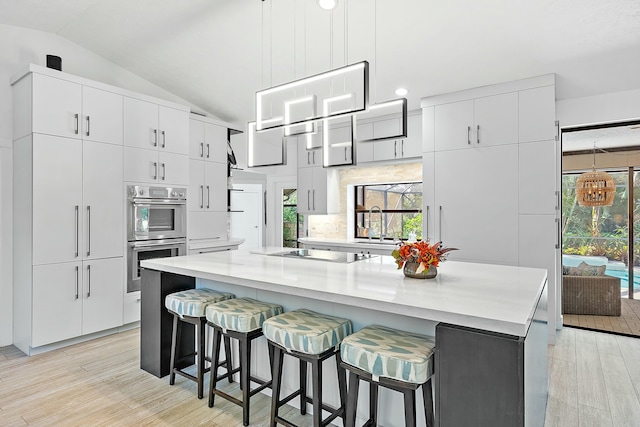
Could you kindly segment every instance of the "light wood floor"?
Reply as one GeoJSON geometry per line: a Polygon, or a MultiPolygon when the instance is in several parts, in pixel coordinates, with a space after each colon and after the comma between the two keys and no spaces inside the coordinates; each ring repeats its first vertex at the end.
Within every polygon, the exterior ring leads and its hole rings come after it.
{"type": "MultiPolygon", "coordinates": [[[[139,369],[138,343],[140,334],[138,329],[28,358],[12,346],[0,348],[0,426],[189,426],[200,425],[233,427],[242,425],[241,408],[219,398],[214,409],[207,408],[206,401],[195,398],[195,383],[178,377],[176,386],[169,386],[167,378],[159,379],[139,369]]],[[[549,427],[598,426],[640,426],[640,339],[566,328],[558,332],[557,344],[549,347],[550,387],[545,426],[549,427]]],[[[269,411],[270,398],[259,394],[252,403],[252,426],[265,426],[269,411]]],[[[302,416],[290,406],[283,414],[299,425],[309,425],[310,419],[302,416]]]]}
{"type": "Polygon", "coordinates": [[[640,300],[635,299],[621,298],[621,316],[593,316],[583,315],[563,314],[563,320],[564,324],[583,328],[626,334],[640,337],[640,300]]]}

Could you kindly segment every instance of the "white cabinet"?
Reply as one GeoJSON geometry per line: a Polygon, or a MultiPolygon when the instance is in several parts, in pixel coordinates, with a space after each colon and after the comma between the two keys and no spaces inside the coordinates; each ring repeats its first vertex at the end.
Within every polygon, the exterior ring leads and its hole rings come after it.
{"type": "Polygon", "coordinates": [[[124,142],[125,146],[152,149],[156,149],[166,152],[189,155],[189,117],[187,111],[180,110],[135,98],[124,97],[124,142]]]}
{"type": "Polygon", "coordinates": [[[31,346],[36,347],[92,333],[122,325],[123,310],[122,283],[124,260],[120,257],[92,261],[50,264],[33,267],[33,317],[31,346]]]}
{"type": "MultiPolygon", "coordinates": [[[[402,138],[370,142],[363,142],[358,144],[357,162],[361,163],[373,161],[383,161],[407,159],[420,157],[422,153],[422,117],[419,113],[407,116],[407,134],[406,138],[402,138]]],[[[362,140],[374,138],[383,138],[399,134],[401,127],[400,118],[391,118],[358,125],[357,130],[357,139],[362,140]]]]}
{"type": "Polygon", "coordinates": [[[173,185],[179,185],[183,186],[189,184],[189,160],[188,156],[172,153],[129,147],[124,146],[124,181],[154,184],[173,185]]]}
{"type": "Polygon", "coordinates": [[[32,107],[32,132],[65,137],[121,144],[123,139],[123,95],[69,81],[40,74],[31,74],[33,88],[32,107]]]}
{"type": "Polygon", "coordinates": [[[26,141],[32,154],[32,159],[16,159],[14,168],[24,167],[25,162],[32,162],[32,188],[16,192],[16,196],[32,198],[32,211],[16,213],[20,215],[32,215],[33,264],[40,264],[71,261],[82,259],[83,204],[82,197],[82,141],[74,139],[47,135],[33,134],[33,143],[26,141]]]}
{"type": "Polygon", "coordinates": [[[423,194],[425,205],[429,206],[429,214],[434,220],[429,227],[429,233],[432,237],[432,241],[442,241],[449,247],[455,247],[461,249],[451,254],[450,259],[518,265],[518,180],[512,178],[518,176],[518,145],[503,146],[484,147],[473,150],[450,150],[435,153],[434,173],[436,180],[434,189],[423,194]]]}
{"type": "Polygon", "coordinates": [[[210,239],[223,240],[227,240],[228,218],[228,214],[225,209],[225,212],[206,211],[193,211],[189,212],[188,236],[190,241],[198,240],[200,241],[210,239]]]}
{"type": "Polygon", "coordinates": [[[82,213],[84,226],[83,255],[84,259],[92,259],[123,256],[124,214],[123,177],[123,146],[87,141],[83,141],[82,162],[83,173],[82,177],[83,195],[82,213]]]}
{"type": "Polygon", "coordinates": [[[129,182],[170,185],[187,185],[189,180],[188,169],[189,139],[189,117],[187,111],[174,108],[135,98],[124,97],[124,142],[125,148],[124,179],[129,182]]]}
{"type": "Polygon", "coordinates": [[[444,150],[518,143],[518,91],[508,93],[482,97],[477,99],[454,102],[435,106],[435,150],[444,150]]]}
{"type": "Polygon", "coordinates": [[[190,145],[189,152],[190,159],[196,159],[223,163],[227,163],[227,136],[228,130],[226,127],[191,118],[189,122],[190,127],[189,134],[190,145]]]}
{"type": "Polygon", "coordinates": [[[314,167],[298,169],[298,205],[298,213],[307,214],[330,214],[339,212],[339,201],[338,174],[336,170],[330,168],[314,167]]]}
{"type": "Polygon", "coordinates": [[[189,190],[188,207],[189,211],[208,211],[227,212],[227,191],[226,187],[227,175],[227,164],[201,161],[192,159],[189,162],[190,181],[189,190]]]}
{"type": "Polygon", "coordinates": [[[298,167],[300,168],[318,166],[322,167],[322,149],[306,149],[302,137],[298,139],[298,167]]]}

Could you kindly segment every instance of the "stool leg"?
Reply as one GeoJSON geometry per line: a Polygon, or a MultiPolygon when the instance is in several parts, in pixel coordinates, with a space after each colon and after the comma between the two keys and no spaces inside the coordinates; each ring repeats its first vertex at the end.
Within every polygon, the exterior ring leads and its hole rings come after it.
{"type": "Polygon", "coordinates": [[[340,353],[338,352],[335,357],[337,369],[338,387],[339,387],[340,401],[342,412],[341,417],[343,420],[343,425],[345,424],[346,420],[347,391],[346,382],[346,371],[341,365],[340,353]]]}
{"type": "Polygon", "coordinates": [[[425,415],[426,423],[427,427],[434,427],[435,423],[434,420],[433,399],[432,386],[432,382],[430,378],[427,382],[422,385],[425,415]]]}
{"type": "Polygon", "coordinates": [[[414,390],[404,390],[403,393],[404,393],[405,415],[405,421],[406,427],[416,427],[415,393],[414,390]]]}
{"type": "Polygon", "coordinates": [[[214,401],[215,395],[214,391],[216,387],[217,379],[217,367],[219,363],[219,358],[221,338],[221,332],[219,328],[213,326],[212,351],[211,355],[212,357],[212,363],[210,371],[209,399],[208,404],[210,408],[214,406],[214,401]]]}
{"type": "Polygon", "coordinates": [[[205,320],[201,319],[196,326],[197,348],[197,364],[198,362],[197,371],[197,379],[198,395],[198,399],[202,399],[203,397],[204,380],[205,348],[205,320]]]}
{"type": "Polygon", "coordinates": [[[228,382],[231,383],[233,382],[233,374],[231,373],[233,364],[232,362],[230,338],[228,336],[224,336],[225,354],[227,374],[228,382]]]}
{"type": "Polygon", "coordinates": [[[322,415],[322,361],[315,359],[311,361],[312,369],[312,375],[313,397],[313,427],[321,427],[322,415]]]}
{"type": "Polygon", "coordinates": [[[355,427],[356,414],[359,388],[359,378],[357,374],[349,370],[349,380],[348,397],[346,406],[347,416],[346,414],[345,427],[355,427]]]}
{"type": "Polygon", "coordinates": [[[372,422],[372,426],[377,426],[377,420],[378,398],[378,392],[379,388],[378,385],[371,381],[370,386],[369,418],[372,422]]]}
{"type": "Polygon", "coordinates": [[[251,342],[246,338],[239,340],[240,359],[242,362],[242,368],[240,372],[240,382],[243,386],[242,393],[243,421],[244,426],[249,426],[250,398],[250,369],[251,367],[250,362],[251,342]]]}
{"type": "Polygon", "coordinates": [[[174,314],[173,316],[172,339],[171,353],[170,364],[170,373],[169,384],[174,386],[175,380],[175,373],[174,371],[176,358],[177,342],[179,338],[178,325],[178,316],[174,314]]]}
{"type": "Polygon", "coordinates": [[[269,347],[273,348],[272,381],[272,401],[271,408],[270,427],[276,427],[276,422],[275,420],[278,415],[279,401],[282,377],[283,357],[283,353],[281,349],[272,345],[271,343],[268,343],[269,347]]]}
{"type": "Polygon", "coordinates": [[[300,389],[300,414],[305,415],[306,414],[307,396],[307,362],[300,359],[299,364],[300,389]]]}

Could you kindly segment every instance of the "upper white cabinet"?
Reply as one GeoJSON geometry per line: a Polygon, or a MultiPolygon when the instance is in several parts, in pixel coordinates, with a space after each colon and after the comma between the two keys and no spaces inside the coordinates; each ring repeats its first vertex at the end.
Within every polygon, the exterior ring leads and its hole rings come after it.
{"type": "Polygon", "coordinates": [[[188,205],[189,211],[208,211],[227,212],[227,164],[201,161],[191,159],[189,162],[190,179],[188,205]]]}
{"type": "Polygon", "coordinates": [[[227,163],[227,136],[228,130],[226,127],[199,120],[192,117],[189,123],[190,128],[189,133],[190,146],[189,151],[190,158],[195,159],[223,163],[227,163]]]}
{"type": "Polygon", "coordinates": [[[124,142],[126,146],[139,148],[154,149],[164,152],[189,155],[189,116],[187,111],[173,108],[142,100],[129,97],[124,97],[124,142]]]}
{"type": "Polygon", "coordinates": [[[555,109],[547,108],[548,105],[555,104],[555,86],[551,85],[520,91],[519,96],[519,136],[520,142],[530,142],[555,140],[557,130],[555,126],[555,109]]]}
{"type": "Polygon", "coordinates": [[[172,153],[159,152],[140,148],[124,147],[124,177],[125,181],[142,183],[185,186],[189,184],[189,156],[172,153]]]}
{"type": "Polygon", "coordinates": [[[297,205],[298,213],[307,214],[330,214],[339,212],[339,198],[338,177],[337,170],[330,168],[316,167],[298,168],[298,203],[297,205]]]}
{"type": "Polygon", "coordinates": [[[123,97],[122,95],[87,86],[83,86],[82,93],[83,116],[82,127],[82,138],[86,140],[123,145],[123,97]]]}
{"type": "Polygon", "coordinates": [[[454,102],[435,106],[435,150],[444,150],[518,143],[518,92],[509,93],[482,97],[477,99],[454,102]]]}
{"type": "MultiPolygon", "coordinates": [[[[373,161],[388,161],[415,158],[419,158],[422,154],[422,119],[420,114],[413,114],[407,116],[406,138],[389,139],[382,141],[359,142],[357,148],[357,159],[358,163],[363,163],[373,161]]],[[[400,133],[401,127],[401,119],[398,117],[393,117],[371,122],[358,124],[356,136],[358,140],[366,140],[376,138],[386,138],[400,133]]]]}
{"type": "Polygon", "coordinates": [[[300,168],[305,167],[322,166],[322,149],[306,149],[304,144],[299,140],[297,147],[298,151],[298,167],[300,168]]]}
{"type": "Polygon", "coordinates": [[[22,125],[16,129],[16,137],[24,136],[30,132],[117,144],[122,144],[123,138],[123,95],[42,74],[32,73],[25,79],[32,79],[32,119],[30,123],[22,118],[15,121],[22,121],[22,125]]]}

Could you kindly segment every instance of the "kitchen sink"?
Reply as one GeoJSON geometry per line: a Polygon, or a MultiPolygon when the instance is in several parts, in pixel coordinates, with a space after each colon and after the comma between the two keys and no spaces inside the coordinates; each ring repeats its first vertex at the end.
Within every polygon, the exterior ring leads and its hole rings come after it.
{"type": "Polygon", "coordinates": [[[340,263],[348,263],[377,257],[377,255],[358,253],[333,251],[310,249],[297,249],[288,251],[270,254],[270,255],[291,258],[295,258],[316,260],[340,263]]]}

